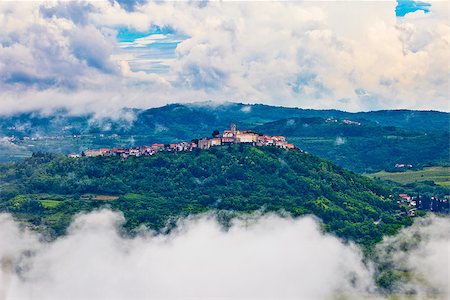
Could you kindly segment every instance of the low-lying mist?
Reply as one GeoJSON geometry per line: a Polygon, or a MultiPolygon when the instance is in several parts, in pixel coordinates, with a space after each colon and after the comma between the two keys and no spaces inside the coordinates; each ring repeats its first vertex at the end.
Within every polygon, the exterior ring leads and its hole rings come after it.
{"type": "MultiPolygon", "coordinates": [[[[128,237],[122,232],[123,215],[109,210],[101,210],[76,217],[66,235],[51,242],[42,241],[39,235],[19,228],[10,215],[0,215],[0,300],[13,299],[336,299],[383,298],[375,284],[375,263],[364,258],[360,249],[320,230],[320,222],[310,217],[294,219],[272,215],[244,217],[235,221],[226,231],[212,214],[180,220],[176,229],[166,235],[157,234],[143,228],[136,237],[128,237]]],[[[416,298],[425,298],[431,290],[434,296],[445,299],[449,294],[449,254],[450,220],[445,218],[429,217],[404,230],[397,236],[386,239],[377,248],[378,260],[411,273],[411,281],[395,288],[397,292],[415,293],[416,298]],[[412,247],[407,241],[416,240],[412,247]]]]}

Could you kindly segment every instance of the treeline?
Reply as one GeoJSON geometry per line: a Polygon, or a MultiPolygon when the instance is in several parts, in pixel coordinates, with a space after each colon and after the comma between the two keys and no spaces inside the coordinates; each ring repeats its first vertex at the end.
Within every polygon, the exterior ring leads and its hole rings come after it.
{"type": "Polygon", "coordinates": [[[285,150],[272,147],[256,147],[241,145],[235,145],[183,153],[160,153],[154,156],[122,160],[117,157],[70,158],[52,154],[35,154],[30,158],[18,163],[0,165],[0,210],[9,211],[35,225],[51,228],[58,234],[63,232],[73,214],[107,205],[124,213],[127,220],[126,226],[131,229],[143,224],[158,230],[165,227],[175,217],[212,210],[231,213],[252,212],[256,210],[286,212],[294,216],[313,214],[323,220],[325,230],[334,232],[340,237],[368,245],[378,242],[384,234],[393,234],[402,226],[411,223],[411,219],[400,214],[405,211],[388,197],[390,190],[370,179],[353,173],[315,156],[295,150],[285,150]],[[117,199],[106,202],[93,199],[85,195],[114,195],[117,199]]]}

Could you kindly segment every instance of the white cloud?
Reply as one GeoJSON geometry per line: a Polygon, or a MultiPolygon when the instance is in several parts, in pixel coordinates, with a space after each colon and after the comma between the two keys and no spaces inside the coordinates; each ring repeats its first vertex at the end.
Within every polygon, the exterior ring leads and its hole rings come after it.
{"type": "Polygon", "coordinates": [[[205,299],[319,299],[330,298],[337,293],[349,294],[350,298],[356,298],[372,291],[371,272],[362,262],[360,251],[354,246],[344,244],[335,237],[321,234],[317,223],[311,218],[294,220],[271,216],[241,219],[225,232],[212,217],[207,216],[180,221],[177,229],[167,236],[154,235],[144,230],[137,238],[122,237],[117,230],[124,220],[122,215],[105,210],[77,217],[70,227],[68,235],[50,243],[37,242],[36,238],[28,233],[19,232],[10,219],[4,217],[0,218],[1,256],[23,269],[18,274],[13,267],[3,268],[2,276],[10,276],[9,286],[4,287],[4,299],[205,299]],[[11,234],[3,231],[7,229],[12,229],[11,234]],[[26,255],[28,248],[33,252],[26,255]],[[4,251],[5,247],[13,251],[4,251]],[[25,244],[31,240],[32,244],[25,244]]]}
{"type": "Polygon", "coordinates": [[[418,299],[441,298],[447,300],[450,296],[450,218],[438,217],[432,215],[425,219],[418,219],[412,227],[403,230],[396,236],[386,238],[382,243],[378,245],[378,251],[381,263],[393,265],[397,270],[409,273],[411,279],[396,287],[397,292],[404,292],[416,294],[418,299]]]}
{"type": "Polygon", "coordinates": [[[251,112],[252,108],[251,106],[243,106],[241,109],[242,112],[247,113],[251,112]]]}
{"type": "Polygon", "coordinates": [[[116,2],[90,2],[0,3],[0,89],[1,113],[37,108],[59,106],[75,107],[80,111],[108,105],[117,110],[124,106],[148,107],[170,102],[188,102],[206,100],[243,100],[250,103],[261,102],[270,104],[316,108],[335,108],[353,111],[386,108],[436,109],[448,111],[450,32],[447,2],[433,2],[430,13],[417,12],[408,14],[403,18],[395,18],[395,2],[285,2],[231,3],[161,2],[139,3],[126,10],[116,2]],[[171,27],[178,35],[154,34],[121,45],[114,38],[116,30],[124,26],[146,33],[152,26],[171,27]],[[156,42],[179,43],[173,56],[157,58],[168,54],[148,47],[156,42]],[[137,48],[137,52],[125,51],[124,47],[137,48]],[[42,104],[41,98],[52,99],[42,104]]]}
{"type": "Polygon", "coordinates": [[[175,43],[180,42],[184,39],[176,36],[172,34],[152,34],[147,36],[140,38],[135,39],[131,44],[136,47],[140,47],[153,44],[157,42],[171,43],[175,43]]]}
{"type": "MultiPolygon", "coordinates": [[[[159,235],[144,229],[134,238],[123,236],[120,226],[125,222],[121,214],[105,210],[78,216],[70,226],[67,235],[50,242],[39,241],[37,234],[19,230],[11,217],[0,215],[0,282],[0,296],[2,300],[19,299],[333,299],[338,295],[348,297],[345,299],[382,298],[375,290],[370,260],[364,263],[361,251],[355,246],[341,241],[331,235],[321,233],[318,222],[310,217],[301,218],[296,220],[272,215],[264,216],[247,216],[235,221],[226,232],[211,215],[207,215],[180,220],[177,228],[167,235],[159,235]]],[[[380,245],[378,251],[398,267],[409,270],[413,281],[395,292],[406,292],[411,287],[424,298],[431,288],[437,297],[448,295],[448,275],[449,233],[449,220],[434,217],[417,221],[413,227],[403,230],[397,237],[389,238],[380,245]],[[401,246],[418,236],[422,237],[411,251],[405,252],[401,246]],[[422,278],[417,283],[413,278],[422,278]]]]}
{"type": "Polygon", "coordinates": [[[337,146],[344,145],[346,143],[346,139],[342,137],[338,137],[340,136],[336,137],[334,145],[335,144],[337,146]]]}

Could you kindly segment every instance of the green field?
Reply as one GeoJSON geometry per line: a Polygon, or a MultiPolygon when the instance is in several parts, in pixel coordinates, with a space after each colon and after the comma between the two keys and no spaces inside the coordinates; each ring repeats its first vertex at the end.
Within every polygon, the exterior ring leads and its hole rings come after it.
{"type": "Polygon", "coordinates": [[[389,180],[397,182],[404,184],[423,181],[432,181],[441,186],[450,187],[450,167],[428,167],[421,170],[416,171],[394,172],[390,172],[382,171],[366,175],[373,178],[377,177],[385,180],[389,180]]]}
{"type": "Polygon", "coordinates": [[[40,200],[41,203],[44,208],[55,208],[63,202],[56,200],[40,200]]]}
{"type": "Polygon", "coordinates": [[[111,201],[115,200],[119,198],[119,196],[103,195],[85,194],[81,196],[81,200],[90,200],[107,201],[111,201]]]}

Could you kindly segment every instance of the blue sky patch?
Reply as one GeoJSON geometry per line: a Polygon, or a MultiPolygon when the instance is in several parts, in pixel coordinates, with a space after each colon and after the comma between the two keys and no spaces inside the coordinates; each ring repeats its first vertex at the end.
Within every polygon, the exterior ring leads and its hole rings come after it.
{"type": "Polygon", "coordinates": [[[424,13],[428,13],[430,10],[431,4],[429,3],[419,1],[409,0],[397,0],[397,4],[395,12],[397,17],[402,17],[409,13],[411,13],[420,10],[424,12],[424,13]]]}
{"type": "Polygon", "coordinates": [[[176,49],[179,43],[190,37],[176,33],[173,29],[166,27],[167,28],[154,27],[145,32],[134,31],[127,28],[120,28],[116,37],[120,45],[120,50],[115,54],[122,55],[126,58],[132,71],[142,71],[148,73],[164,73],[170,70],[169,69],[168,62],[176,58],[176,49]]]}
{"type": "Polygon", "coordinates": [[[172,28],[168,27],[164,27],[162,28],[158,26],[155,26],[144,32],[136,31],[126,27],[120,28],[119,29],[116,37],[119,42],[131,42],[138,38],[141,38],[149,35],[156,34],[174,34],[175,32],[172,28]]]}
{"type": "Polygon", "coordinates": [[[148,35],[153,33],[154,31],[155,30],[150,30],[146,32],[140,32],[131,30],[128,28],[120,28],[118,31],[117,35],[116,37],[119,42],[131,42],[138,38],[140,38],[148,35]]]}

